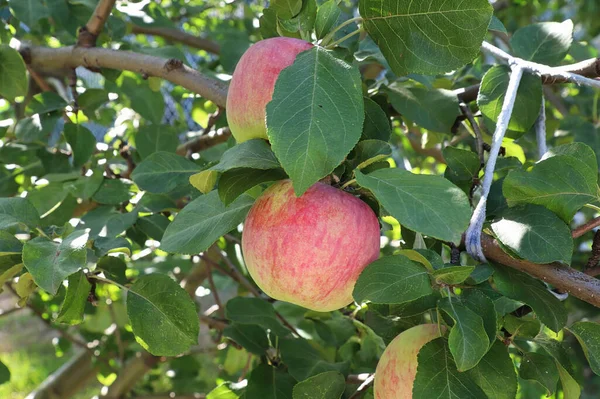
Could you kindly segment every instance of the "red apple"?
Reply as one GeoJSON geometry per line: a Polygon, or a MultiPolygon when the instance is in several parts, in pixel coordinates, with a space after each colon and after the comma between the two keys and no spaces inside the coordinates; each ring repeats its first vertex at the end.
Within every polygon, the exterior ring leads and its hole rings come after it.
{"type": "Polygon", "coordinates": [[[377,366],[375,375],[374,390],[375,399],[412,399],[412,393],[413,385],[417,370],[417,356],[421,348],[430,341],[441,336],[438,324],[423,324],[408,329],[397,336],[386,348],[377,366]]]}
{"type": "Polygon", "coordinates": [[[234,137],[239,142],[257,138],[268,139],[266,132],[266,106],[271,100],[276,81],[281,71],[292,64],[300,52],[310,49],[313,45],[302,40],[291,38],[278,37],[260,41],[253,45],[243,54],[236,67],[232,77],[228,92],[226,107],[228,124],[234,137]]]}
{"type": "Polygon", "coordinates": [[[261,289],[272,298],[293,303],[312,310],[325,312],[342,308],[352,302],[352,292],[356,281],[362,270],[379,257],[380,233],[378,219],[369,206],[359,199],[343,191],[322,183],[313,184],[301,197],[295,197],[291,180],[283,180],[274,184],[259,197],[249,212],[243,230],[242,247],[246,265],[250,274],[261,289]]]}

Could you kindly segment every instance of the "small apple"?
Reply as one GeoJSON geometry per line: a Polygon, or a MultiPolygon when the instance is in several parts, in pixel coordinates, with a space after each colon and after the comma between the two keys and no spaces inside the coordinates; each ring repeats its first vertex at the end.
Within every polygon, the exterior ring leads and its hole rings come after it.
{"type": "Polygon", "coordinates": [[[374,388],[375,399],[412,399],[413,384],[416,376],[417,368],[417,357],[420,350],[427,343],[441,336],[438,324],[424,324],[412,327],[400,334],[392,340],[385,350],[377,366],[375,375],[374,388]]]}
{"type": "Polygon", "coordinates": [[[246,265],[250,274],[259,287],[272,298],[293,303],[312,310],[324,312],[339,309],[351,303],[353,288],[360,273],[369,264],[378,258],[380,245],[380,230],[377,217],[370,207],[359,199],[343,191],[322,183],[313,184],[300,198],[295,196],[291,180],[283,180],[274,184],[259,197],[249,212],[242,235],[242,247],[246,265]]]}
{"type": "Polygon", "coordinates": [[[228,124],[233,135],[238,143],[257,138],[268,139],[266,131],[266,106],[271,100],[277,78],[282,70],[292,64],[299,53],[313,47],[313,45],[305,41],[292,38],[277,37],[260,41],[250,47],[239,60],[232,77],[228,92],[226,107],[228,124]]]}

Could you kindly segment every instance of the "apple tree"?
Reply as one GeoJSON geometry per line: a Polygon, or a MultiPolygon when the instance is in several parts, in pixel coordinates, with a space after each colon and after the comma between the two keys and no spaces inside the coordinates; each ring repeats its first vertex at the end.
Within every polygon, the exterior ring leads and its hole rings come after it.
{"type": "MultiPolygon", "coordinates": [[[[3,310],[2,319],[21,314],[40,320],[56,333],[55,350],[71,358],[27,397],[33,399],[80,398],[84,389],[104,398],[386,399],[409,398],[597,398],[600,381],[600,255],[599,120],[600,77],[598,5],[596,1],[374,0],[171,1],[167,0],[0,0],[0,286],[14,307],[3,310]]],[[[10,362],[0,362],[0,393],[14,388],[10,362]]]]}

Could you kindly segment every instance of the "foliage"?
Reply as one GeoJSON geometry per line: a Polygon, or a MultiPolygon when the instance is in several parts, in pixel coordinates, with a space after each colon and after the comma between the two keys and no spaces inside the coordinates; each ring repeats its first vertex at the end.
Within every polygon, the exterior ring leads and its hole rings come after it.
{"type": "MultiPolygon", "coordinates": [[[[511,68],[479,48],[483,41],[494,43],[516,57],[596,78],[600,76],[594,39],[600,32],[597,1],[553,1],[365,0],[272,0],[267,8],[262,2],[167,1],[69,0],[0,0],[0,282],[13,303],[61,334],[60,344],[93,354],[90,378],[103,385],[108,398],[203,393],[209,398],[374,398],[370,377],[387,343],[404,330],[426,322],[445,326],[445,334],[420,350],[412,397],[533,398],[547,396],[570,398],[597,398],[600,370],[599,284],[600,234],[593,234],[600,208],[598,123],[600,90],[526,72],[521,81],[487,201],[483,251],[489,262],[474,260],[461,243],[481,194],[483,169],[509,86],[511,68]],[[256,198],[275,181],[290,178],[298,197],[319,180],[358,197],[375,211],[381,223],[381,257],[366,267],[354,286],[352,305],[324,314],[265,297],[246,270],[242,250],[243,223],[256,198]],[[279,75],[265,118],[269,141],[256,139],[236,144],[227,126],[226,85],[240,57],[252,43],[275,36],[297,37],[315,44],[279,75]],[[539,139],[541,106],[547,117],[539,139]]],[[[25,359],[20,354],[0,356],[0,384],[18,385],[25,359]]],[[[37,384],[59,364],[42,361],[29,378],[37,384]]],[[[67,368],[47,381],[74,386],[67,368]]]]}

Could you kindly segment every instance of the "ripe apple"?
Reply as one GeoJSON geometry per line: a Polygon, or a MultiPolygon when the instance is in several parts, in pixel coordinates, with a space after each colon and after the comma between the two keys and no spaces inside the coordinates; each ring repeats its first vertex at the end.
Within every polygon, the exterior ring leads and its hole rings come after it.
{"type": "Polygon", "coordinates": [[[268,139],[266,132],[266,106],[271,100],[276,81],[281,71],[292,64],[299,53],[313,47],[313,45],[305,41],[292,38],[277,37],[260,41],[250,47],[239,60],[232,77],[228,92],[226,107],[228,124],[233,135],[238,143],[256,138],[268,139]]]}
{"type": "Polygon", "coordinates": [[[413,385],[417,370],[417,356],[421,348],[430,341],[441,336],[438,324],[424,324],[412,327],[400,334],[392,340],[385,350],[377,366],[375,375],[374,388],[375,399],[412,399],[412,395],[413,385]]]}
{"type": "Polygon", "coordinates": [[[283,180],[274,184],[259,197],[249,212],[242,235],[242,247],[247,269],[260,288],[272,298],[293,303],[312,310],[324,312],[339,309],[351,303],[353,287],[361,271],[370,263],[378,258],[380,245],[380,230],[377,217],[370,207],[359,199],[343,191],[322,183],[313,184],[301,197],[295,197],[291,180],[283,180]]]}

